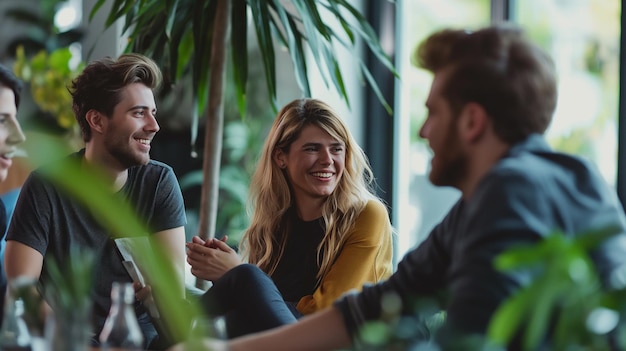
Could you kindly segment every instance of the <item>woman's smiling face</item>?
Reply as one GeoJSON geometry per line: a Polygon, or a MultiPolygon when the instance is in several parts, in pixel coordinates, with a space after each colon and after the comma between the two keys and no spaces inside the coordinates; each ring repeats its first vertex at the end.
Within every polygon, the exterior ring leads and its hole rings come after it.
{"type": "Polygon", "coordinates": [[[299,136],[289,147],[289,152],[278,150],[274,158],[278,166],[284,169],[293,191],[293,195],[297,203],[309,200],[316,200],[327,197],[334,191],[342,176],[345,165],[346,152],[344,142],[336,139],[322,129],[314,125],[310,125],[303,128],[299,136]]]}

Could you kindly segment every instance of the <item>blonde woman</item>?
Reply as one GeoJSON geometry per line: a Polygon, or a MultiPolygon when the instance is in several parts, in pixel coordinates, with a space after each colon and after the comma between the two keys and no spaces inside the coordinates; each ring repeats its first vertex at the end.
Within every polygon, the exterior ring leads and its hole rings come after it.
{"type": "Polygon", "coordinates": [[[351,135],[345,124],[327,104],[315,99],[298,99],[286,105],[278,114],[266,140],[257,169],[251,180],[250,195],[253,212],[251,224],[244,235],[241,248],[242,258],[224,242],[215,239],[205,242],[196,237],[188,246],[188,261],[194,276],[214,282],[213,287],[202,297],[209,313],[226,315],[229,338],[293,322],[298,318],[329,306],[338,298],[349,290],[360,289],[365,283],[374,283],[389,277],[392,272],[392,230],[386,207],[372,192],[373,176],[366,157],[351,135]]]}

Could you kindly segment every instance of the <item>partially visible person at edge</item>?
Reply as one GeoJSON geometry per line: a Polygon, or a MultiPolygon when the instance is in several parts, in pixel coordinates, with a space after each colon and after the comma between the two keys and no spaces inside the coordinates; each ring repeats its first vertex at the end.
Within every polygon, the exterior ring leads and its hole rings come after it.
{"type": "MultiPolygon", "coordinates": [[[[388,293],[400,297],[407,314],[417,298],[439,298],[446,313],[444,324],[433,337],[441,350],[453,349],[455,343],[468,337],[483,339],[493,314],[502,302],[533,281],[532,269],[503,272],[494,268],[494,258],[512,247],[537,243],[558,229],[569,237],[594,229],[617,228],[615,235],[594,250],[592,257],[602,281],[609,287],[622,274],[626,257],[626,234],[624,213],[615,192],[588,162],[577,157],[552,151],[542,135],[551,121],[557,98],[556,74],[553,62],[547,54],[527,39],[520,28],[503,24],[472,31],[447,29],[432,34],[419,47],[414,58],[419,65],[435,74],[426,104],[428,115],[419,133],[428,143],[433,152],[429,180],[437,186],[451,186],[461,190],[461,198],[421,244],[405,256],[392,276],[386,281],[340,299],[333,306],[287,326],[225,342],[205,339],[205,349],[220,350],[227,346],[229,351],[250,350],[334,350],[358,344],[358,332],[365,322],[381,318],[381,298],[388,293]]],[[[431,330],[419,324],[413,332],[428,339],[431,330]]],[[[523,346],[514,337],[507,348],[515,351],[523,346]]],[[[182,344],[172,350],[181,350],[182,344]]]]}
{"type": "MultiPolygon", "coordinates": [[[[0,64],[0,183],[7,179],[9,169],[12,164],[12,159],[17,150],[17,145],[25,141],[25,137],[17,119],[17,110],[19,106],[21,94],[22,84],[12,72],[6,67],[0,64]]],[[[4,298],[7,287],[7,280],[5,272],[3,258],[6,244],[5,237],[8,224],[10,217],[4,203],[0,198],[0,236],[1,234],[0,246],[0,326],[2,323],[2,319],[4,308],[4,298]]]]}
{"type": "MultiPolygon", "coordinates": [[[[70,89],[73,99],[73,111],[81,129],[85,148],[56,163],[42,167],[64,167],[68,162],[77,161],[95,166],[108,178],[111,191],[122,195],[135,208],[137,217],[142,219],[151,232],[151,238],[164,247],[168,256],[162,259],[172,263],[179,280],[170,284],[179,290],[181,301],[184,297],[185,224],[186,220],[182,194],[171,166],[150,159],[150,145],[160,128],[155,115],[157,111],[153,91],[161,82],[161,73],[154,61],[139,54],[123,54],[117,60],[106,58],[90,63],[78,77],[73,80],[70,89]]],[[[110,292],[113,282],[133,282],[122,264],[122,260],[111,236],[89,210],[42,175],[44,168],[31,173],[22,188],[8,233],[5,262],[8,279],[23,276],[39,279],[45,291],[47,280],[41,269],[50,258],[63,264],[72,246],[94,250],[97,258],[93,274],[93,345],[98,345],[98,337],[111,306],[110,292]]],[[[153,298],[150,286],[143,288],[135,283],[136,293],[135,311],[147,345],[155,349],[155,343],[161,342],[154,324],[142,303],[153,298]]]]}
{"type": "Polygon", "coordinates": [[[377,282],[390,276],[392,272],[392,229],[386,207],[372,192],[373,175],[365,155],[356,143],[341,118],[324,102],[314,99],[297,99],[284,106],[277,116],[267,138],[256,170],[251,180],[250,197],[253,214],[250,226],[244,234],[242,242],[242,255],[248,264],[232,249],[222,241],[215,239],[207,243],[196,237],[188,246],[188,261],[195,276],[215,283],[201,299],[211,315],[225,315],[228,337],[234,337],[274,327],[327,307],[343,294],[352,289],[360,289],[363,284],[377,282]]]}

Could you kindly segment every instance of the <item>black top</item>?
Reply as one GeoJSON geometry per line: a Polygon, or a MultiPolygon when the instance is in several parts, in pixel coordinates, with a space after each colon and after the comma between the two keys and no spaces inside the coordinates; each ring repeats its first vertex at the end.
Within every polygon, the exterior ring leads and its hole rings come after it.
{"type": "Polygon", "coordinates": [[[284,252],[282,257],[275,271],[271,277],[282,295],[285,301],[296,303],[304,296],[313,294],[317,286],[318,281],[316,277],[319,270],[319,263],[317,257],[317,249],[323,238],[324,232],[323,222],[321,218],[311,221],[304,221],[297,217],[297,214],[290,218],[291,222],[291,229],[287,231],[288,235],[284,252]]]}

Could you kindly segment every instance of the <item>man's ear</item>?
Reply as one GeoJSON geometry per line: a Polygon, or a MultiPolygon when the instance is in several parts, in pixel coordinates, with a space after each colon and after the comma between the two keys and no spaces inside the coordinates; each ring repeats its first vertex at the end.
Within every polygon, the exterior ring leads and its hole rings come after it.
{"type": "Polygon", "coordinates": [[[459,132],[462,138],[469,142],[474,142],[482,137],[489,127],[489,118],[483,106],[477,103],[471,102],[464,105],[462,112],[459,116],[459,132]]]}
{"type": "Polygon", "coordinates": [[[86,114],[85,118],[91,129],[94,132],[102,133],[103,131],[104,126],[103,125],[103,121],[105,117],[99,112],[93,109],[90,109],[86,114]]]}

